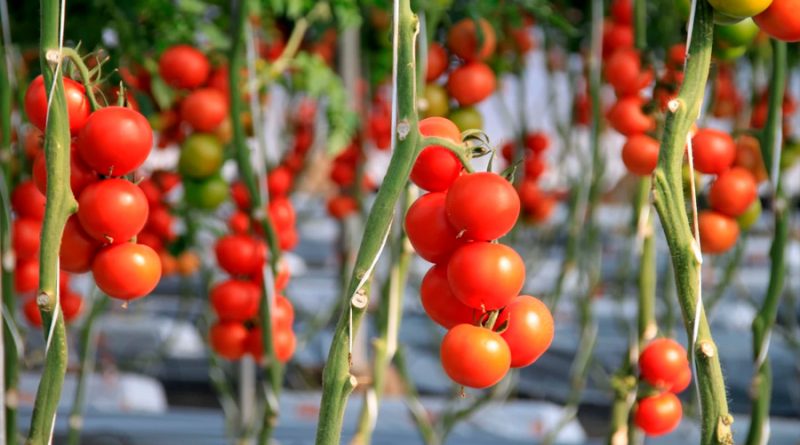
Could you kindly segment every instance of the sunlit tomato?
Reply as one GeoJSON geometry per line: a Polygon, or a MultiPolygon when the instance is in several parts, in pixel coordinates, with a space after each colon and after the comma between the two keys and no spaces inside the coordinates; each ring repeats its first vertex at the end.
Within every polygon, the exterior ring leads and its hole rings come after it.
{"type": "Polygon", "coordinates": [[[429,84],[425,86],[424,93],[424,98],[425,108],[420,110],[422,113],[423,117],[427,117],[438,116],[442,117],[447,115],[450,111],[449,102],[449,97],[444,87],[438,84],[429,84]]]}
{"type": "Polygon", "coordinates": [[[619,49],[630,48],[634,47],[634,34],[632,25],[614,23],[611,21],[606,21],[603,28],[602,51],[602,55],[604,58],[612,54],[619,49]]]}
{"type": "Polygon", "coordinates": [[[343,195],[339,195],[332,197],[328,200],[327,207],[328,213],[335,218],[341,220],[358,211],[358,203],[354,197],[343,195]]]}
{"type": "Polygon", "coordinates": [[[62,237],[60,249],[60,266],[63,270],[74,273],[83,273],[90,270],[96,252],[101,247],[101,243],[96,240],[86,233],[79,221],[77,215],[73,215],[67,220],[62,237]]]}
{"type": "Polygon", "coordinates": [[[229,360],[238,360],[246,353],[246,344],[248,336],[248,332],[246,328],[241,322],[233,321],[219,321],[211,327],[209,334],[209,342],[212,350],[219,355],[229,360]]]}
{"type": "Polygon", "coordinates": [[[199,181],[185,179],[184,183],[185,197],[188,204],[193,207],[204,210],[214,210],[228,198],[228,184],[217,172],[217,174],[199,181]]]}
{"type": "Polygon", "coordinates": [[[511,362],[510,366],[516,368],[528,366],[534,362],[550,347],[554,334],[554,324],[552,315],[546,305],[536,297],[521,295],[513,299],[502,311],[498,317],[494,328],[498,328],[507,322],[507,329],[500,334],[507,344],[511,354],[511,362]]]}
{"type": "Polygon", "coordinates": [[[615,22],[620,24],[629,25],[632,23],[633,17],[633,2],[630,0],[613,0],[611,7],[611,14],[615,22]]]}
{"type": "Polygon", "coordinates": [[[478,61],[486,59],[494,53],[496,45],[496,36],[494,30],[489,22],[483,18],[477,19],[478,26],[480,26],[480,33],[476,28],[476,21],[471,18],[466,18],[457,22],[450,28],[447,38],[447,45],[453,54],[467,61],[478,61]]]}
{"type": "Polygon", "coordinates": [[[181,118],[197,131],[202,132],[210,132],[215,130],[225,119],[228,115],[228,102],[226,96],[221,92],[215,89],[209,88],[202,88],[192,91],[181,103],[180,110],[181,118]]]}
{"type": "Polygon", "coordinates": [[[68,290],[60,292],[60,304],[65,322],[69,323],[78,318],[82,311],[83,305],[83,298],[78,294],[68,290]]]}
{"type": "Polygon", "coordinates": [[[11,204],[12,210],[16,213],[18,217],[30,218],[38,220],[42,220],[44,216],[46,200],[45,196],[39,191],[34,183],[30,179],[19,183],[12,192],[11,197],[11,204]]]}
{"type": "Polygon", "coordinates": [[[709,2],[714,8],[718,12],[724,15],[732,18],[741,19],[753,16],[759,14],[769,7],[773,0],[709,0],[709,2]]]}
{"type": "Polygon", "coordinates": [[[36,327],[42,327],[42,319],[40,311],[37,303],[36,296],[31,296],[24,301],[23,308],[23,313],[26,319],[31,326],[36,327]]]}
{"type": "Polygon", "coordinates": [[[181,147],[180,155],[178,163],[178,171],[185,176],[194,179],[203,179],[213,175],[220,169],[224,160],[223,148],[222,143],[214,136],[209,134],[195,133],[185,139],[181,147]]]}
{"type": "Polygon", "coordinates": [[[125,300],[132,300],[145,296],[154,290],[160,279],[161,275],[161,264],[159,256],[154,250],[145,245],[129,243],[123,243],[104,247],[96,255],[92,265],[92,272],[98,287],[110,297],[125,300]]]}
{"type": "MultiPolygon", "coordinates": [[[[457,156],[449,150],[441,146],[432,145],[424,148],[417,157],[410,174],[411,181],[421,188],[428,191],[445,191],[458,178],[462,169],[461,163],[457,156]]],[[[436,117],[430,117],[420,121],[418,126],[420,133],[424,136],[439,137],[447,139],[455,143],[461,143],[461,134],[457,126],[446,118],[436,117]]]]}
{"type": "MultiPolygon", "coordinates": [[[[75,197],[79,196],[85,187],[99,179],[97,173],[82,160],[76,149],[73,145],[70,152],[70,184],[72,192],[75,197]]],[[[47,181],[46,158],[44,151],[40,151],[34,159],[32,172],[34,181],[38,189],[42,194],[46,194],[47,181]]]]}
{"type": "Polygon", "coordinates": [[[679,374],[675,380],[673,385],[670,391],[675,394],[681,393],[691,384],[692,378],[692,372],[691,367],[687,366],[679,374]]]}
{"type": "Polygon", "coordinates": [[[609,110],[607,114],[607,118],[612,127],[620,133],[626,136],[645,133],[655,130],[655,121],[653,117],[645,114],[642,108],[643,100],[638,97],[632,96],[628,96],[619,99],[609,110]]]}
{"type": "Polygon", "coordinates": [[[657,395],[640,399],[636,408],[634,418],[636,425],[644,431],[648,436],[657,436],[669,433],[678,426],[682,417],[682,408],[680,400],[673,393],[667,392],[657,395]]]}
{"type": "Polygon", "coordinates": [[[434,42],[429,46],[427,54],[426,81],[429,82],[433,81],[442,75],[448,67],[448,58],[444,47],[439,44],[434,42]]]}
{"type": "Polygon", "coordinates": [[[455,382],[461,385],[477,389],[489,387],[499,382],[507,373],[510,367],[511,355],[508,346],[499,334],[484,328],[467,324],[459,324],[448,331],[441,342],[440,355],[443,368],[448,376],[455,382]]]}
{"type": "Polygon", "coordinates": [[[660,145],[658,141],[645,134],[636,134],[629,137],[622,149],[622,158],[625,165],[630,172],[642,176],[649,176],[657,166],[660,145]]]}
{"type": "Polygon", "coordinates": [[[747,135],[741,135],[736,141],[736,152],[734,166],[745,168],[752,173],[758,183],[762,182],[768,179],[768,174],[761,154],[759,141],[754,137],[747,135]]]}
{"type": "Polygon", "coordinates": [[[453,110],[449,113],[448,118],[462,131],[464,131],[483,128],[483,118],[480,112],[474,106],[462,106],[453,110]]]}
{"type": "Polygon", "coordinates": [[[427,315],[435,322],[448,329],[462,323],[471,324],[473,320],[474,309],[463,304],[452,294],[447,276],[447,264],[439,264],[431,267],[422,280],[420,291],[421,304],[427,315]]]}
{"type": "Polygon", "coordinates": [[[739,226],[736,220],[715,211],[701,211],[698,218],[699,229],[702,251],[713,254],[722,253],[730,249],[736,243],[739,233],[739,226]]]}
{"type": "Polygon", "coordinates": [[[96,182],[86,187],[78,199],[79,209],[77,214],[81,225],[88,234],[99,241],[109,243],[123,243],[128,241],[144,228],[147,221],[149,209],[145,195],[136,185],[124,179],[117,179],[114,178],[96,182]]]}
{"type": "Polygon", "coordinates": [[[287,195],[292,186],[293,179],[291,171],[286,166],[279,166],[268,173],[267,180],[267,187],[271,197],[282,197],[287,195]]]}
{"type": "Polygon", "coordinates": [[[39,254],[40,238],[42,222],[31,218],[19,218],[14,221],[12,225],[12,245],[16,258],[21,259],[35,258],[39,254]]]}
{"type": "Polygon", "coordinates": [[[458,231],[452,226],[448,220],[445,208],[446,195],[442,192],[431,192],[420,197],[410,206],[406,214],[404,228],[415,251],[424,259],[433,263],[440,263],[446,261],[450,255],[463,241],[458,238],[458,231]]]}
{"type": "Polygon", "coordinates": [[[146,118],[140,113],[125,107],[111,106],[93,112],[79,134],[77,142],[78,152],[85,163],[101,174],[112,176],[123,176],[133,171],[141,165],[149,155],[153,142],[153,135],[152,130],[146,118]]]}
{"type": "Polygon", "coordinates": [[[232,214],[228,221],[228,226],[234,234],[246,234],[250,231],[251,225],[251,221],[249,216],[245,213],[237,210],[236,212],[232,214]]]}
{"type": "Polygon", "coordinates": [[[290,200],[284,197],[270,200],[268,207],[268,213],[273,224],[279,232],[293,229],[296,221],[296,216],[294,208],[290,200]]]}
{"type": "Polygon", "coordinates": [[[516,222],[520,212],[520,203],[519,198],[514,188],[509,181],[497,174],[489,172],[479,172],[461,176],[455,181],[448,191],[446,199],[446,210],[449,221],[458,232],[463,231],[463,237],[467,239],[485,241],[497,239],[509,232],[516,222]]]}
{"type": "Polygon", "coordinates": [[[604,67],[604,72],[606,79],[613,87],[619,96],[635,95],[643,88],[649,84],[653,76],[650,70],[642,71],[641,58],[639,52],[633,49],[620,49],[610,56],[604,67]]]}
{"type": "Polygon", "coordinates": [[[234,279],[229,279],[215,285],[211,290],[209,294],[211,305],[218,317],[222,320],[245,321],[255,317],[258,312],[260,297],[260,290],[253,282],[234,279]]]}
{"type": "Polygon", "coordinates": [[[175,45],[164,51],[159,59],[159,73],[162,78],[168,85],[181,89],[191,89],[196,88],[204,84],[209,75],[211,68],[208,60],[204,54],[198,50],[188,45],[175,45]]]}
{"type": "Polygon", "coordinates": [[[660,338],[649,342],[642,351],[639,358],[639,367],[641,378],[653,386],[659,388],[669,391],[680,383],[680,378],[685,377],[681,375],[685,369],[689,368],[689,364],[685,348],[674,340],[667,338],[660,338]]]}
{"type": "Polygon", "coordinates": [[[448,264],[448,280],[453,294],[463,303],[472,308],[483,310],[492,310],[502,308],[518,295],[523,285],[525,277],[525,269],[523,259],[510,247],[500,244],[481,242],[473,242],[462,246],[453,253],[448,264]]]}
{"type": "Polygon", "coordinates": [[[260,273],[266,258],[266,247],[254,238],[244,235],[227,235],[219,239],[215,247],[215,252],[217,261],[221,268],[230,274],[235,276],[240,275],[248,275],[260,273]]]}
{"type": "MultiPolygon", "coordinates": [[[[85,90],[83,85],[71,79],[64,77],[63,81],[69,119],[69,124],[70,132],[74,135],[85,125],[90,114],[91,110],[89,101],[85,94],[85,90]]],[[[48,101],[47,96],[50,92],[46,90],[43,77],[39,74],[31,83],[26,91],[24,101],[25,112],[31,123],[39,129],[45,131],[48,101]]]]}
{"type": "Polygon", "coordinates": [[[757,184],[752,174],[748,171],[739,167],[734,167],[719,175],[715,181],[711,184],[709,191],[709,203],[711,208],[721,213],[734,218],[743,214],[752,204],[757,198],[757,184]]]}
{"type": "Polygon", "coordinates": [[[710,128],[704,128],[697,131],[692,139],[693,159],[695,169],[702,173],[718,175],[730,168],[734,161],[736,156],[736,147],[733,139],[729,134],[722,131],[710,128]]]}
{"type": "Polygon", "coordinates": [[[550,145],[550,140],[546,133],[542,131],[537,131],[529,133],[525,136],[525,147],[530,150],[535,154],[539,154],[544,152],[550,145]]]}
{"type": "Polygon", "coordinates": [[[460,105],[465,106],[476,104],[482,101],[492,95],[496,88],[496,76],[489,66],[480,62],[469,62],[455,69],[450,75],[447,82],[447,90],[451,97],[457,101],[460,105]]]}

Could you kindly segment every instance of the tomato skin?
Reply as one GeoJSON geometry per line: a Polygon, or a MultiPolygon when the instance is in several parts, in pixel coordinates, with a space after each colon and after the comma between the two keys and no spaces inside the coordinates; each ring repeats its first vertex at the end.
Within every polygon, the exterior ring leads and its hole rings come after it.
{"type": "Polygon", "coordinates": [[[709,3],[714,7],[715,11],[732,18],[741,19],[753,16],[759,14],[769,7],[773,0],[709,0],[709,3]]]}
{"type": "Polygon", "coordinates": [[[446,205],[447,217],[454,228],[459,232],[463,231],[463,238],[481,241],[487,241],[500,238],[512,229],[520,214],[520,200],[512,184],[501,176],[490,172],[479,172],[461,176],[453,183],[446,196],[446,205]]]}
{"type": "Polygon", "coordinates": [[[533,153],[536,154],[540,154],[546,151],[550,145],[550,140],[546,132],[540,131],[528,133],[525,137],[525,147],[533,153]]]}
{"type": "Polygon", "coordinates": [[[652,72],[648,71],[642,72],[641,59],[639,52],[633,49],[620,49],[610,56],[604,67],[604,74],[607,80],[614,88],[618,96],[624,96],[635,95],[643,88],[647,86],[652,78],[652,72]]]}
{"type": "Polygon", "coordinates": [[[282,166],[278,166],[268,173],[267,180],[267,186],[270,196],[275,198],[284,197],[288,194],[291,189],[293,181],[293,175],[289,168],[282,166]]]}
{"type": "Polygon", "coordinates": [[[258,313],[260,298],[260,289],[253,282],[234,279],[229,279],[215,285],[210,291],[209,296],[212,307],[219,318],[224,321],[237,321],[242,322],[255,317],[258,313]]]}
{"type": "Polygon", "coordinates": [[[221,92],[212,88],[201,88],[192,92],[182,101],[180,109],[181,118],[197,131],[202,132],[211,132],[221,125],[227,116],[229,111],[227,97],[221,92]]]}
{"type": "Polygon", "coordinates": [[[133,171],[141,165],[149,155],[153,142],[153,133],[148,121],[142,114],[125,107],[111,106],[95,111],[91,115],[78,135],[77,147],[78,152],[85,163],[99,173],[110,176],[123,176],[133,171]],[[119,146],[124,146],[126,150],[121,150],[119,146]]]}
{"type": "Polygon", "coordinates": [[[28,259],[22,259],[18,260],[14,269],[14,288],[17,293],[22,294],[36,291],[39,283],[39,263],[38,258],[30,258],[28,259]]]}
{"type": "MultiPolygon", "coordinates": [[[[433,145],[424,148],[417,157],[410,174],[410,180],[422,189],[432,192],[440,192],[448,189],[461,173],[462,165],[457,156],[444,147],[433,145]]],[[[430,117],[420,121],[418,126],[420,132],[423,136],[440,137],[448,139],[455,143],[461,143],[461,134],[457,126],[446,118],[438,117],[430,117]]]]}
{"type": "Polygon", "coordinates": [[[509,347],[511,358],[510,367],[515,368],[526,367],[533,363],[549,348],[554,336],[554,322],[550,311],[542,301],[534,297],[526,295],[521,295],[513,299],[502,311],[498,317],[494,327],[498,327],[507,321],[508,325],[507,329],[500,334],[509,347]]]}
{"type": "Polygon", "coordinates": [[[440,263],[446,261],[454,250],[464,242],[458,236],[458,231],[452,226],[448,220],[445,208],[446,193],[440,192],[432,192],[419,197],[409,208],[405,216],[404,227],[410,242],[416,252],[424,259],[433,263],[440,263]]]}
{"type": "Polygon", "coordinates": [[[752,174],[748,171],[739,167],[734,167],[719,175],[712,184],[709,190],[709,203],[712,209],[731,217],[737,217],[745,213],[756,199],[758,195],[756,182],[752,174]]]}
{"type": "MultiPolygon", "coordinates": [[[[75,135],[86,124],[91,112],[90,104],[85,92],[83,85],[69,78],[63,77],[63,82],[69,119],[70,134],[75,135]]],[[[26,91],[24,99],[24,104],[25,112],[30,122],[40,130],[44,131],[46,124],[47,105],[48,101],[47,96],[48,92],[45,87],[43,76],[39,74],[31,83],[26,91]]]]}
{"type": "Polygon", "coordinates": [[[224,160],[223,147],[220,141],[214,135],[199,133],[194,133],[186,138],[181,145],[180,155],[178,165],[178,171],[183,175],[190,178],[199,180],[207,178],[213,175],[220,170],[224,160]]]}
{"type": "Polygon", "coordinates": [[[427,55],[426,78],[426,82],[432,82],[441,76],[446,70],[448,66],[448,59],[446,51],[442,45],[434,42],[429,45],[427,55]]]}
{"type": "Polygon", "coordinates": [[[341,220],[358,211],[358,203],[353,197],[344,195],[338,195],[329,199],[327,206],[328,213],[336,219],[341,220]]]}
{"type": "MultiPolygon", "coordinates": [[[[287,328],[277,328],[273,325],[273,332],[272,339],[276,358],[279,362],[284,363],[288,362],[293,355],[296,348],[296,337],[293,331],[287,328]]],[[[262,331],[259,326],[250,331],[246,343],[247,352],[251,354],[256,360],[260,360],[263,355],[263,342],[262,331]]]]}
{"type": "Polygon", "coordinates": [[[647,115],[643,112],[642,107],[643,102],[641,98],[634,96],[628,96],[619,99],[608,111],[607,118],[613,128],[623,135],[628,136],[645,133],[655,130],[655,121],[652,116],[647,115]]]}
{"type": "Polygon", "coordinates": [[[23,305],[23,313],[26,319],[31,326],[36,327],[42,327],[42,319],[35,296],[32,296],[27,299],[23,305]]]}
{"type": "Polygon", "coordinates": [[[31,218],[20,218],[13,221],[12,238],[11,242],[16,258],[23,259],[36,258],[39,253],[42,222],[31,218]]]}
{"type": "Polygon", "coordinates": [[[448,48],[457,56],[467,61],[479,61],[487,59],[494,53],[496,45],[496,36],[494,30],[489,22],[483,18],[479,18],[477,22],[481,29],[482,37],[480,44],[476,27],[476,20],[469,18],[465,18],[453,25],[448,32],[447,41],[448,48]]]}
{"type": "Polygon", "coordinates": [[[708,210],[701,211],[698,217],[702,251],[713,254],[722,253],[730,249],[736,243],[739,233],[739,227],[736,220],[717,212],[708,210]]]}
{"type": "Polygon", "coordinates": [[[453,294],[464,304],[472,308],[484,310],[492,310],[502,308],[518,295],[524,283],[525,277],[525,267],[522,259],[516,251],[506,245],[483,242],[473,242],[460,247],[453,253],[447,266],[448,281],[453,294]]]}
{"type": "Polygon", "coordinates": [[[86,187],[78,199],[79,209],[77,213],[81,225],[88,234],[100,242],[115,243],[124,243],[131,239],[144,228],[148,218],[149,208],[146,197],[139,187],[124,179],[113,178],[97,182],[86,187]]]}
{"type": "MultiPolygon", "coordinates": [[[[99,178],[95,171],[90,168],[80,157],[74,145],[71,149],[70,160],[70,184],[73,195],[77,197],[83,190],[87,186],[99,180],[99,178]]],[[[34,159],[32,174],[34,182],[37,188],[42,194],[46,194],[47,178],[45,151],[41,150],[34,159]]]]}
{"type": "Polygon", "coordinates": [[[60,266],[63,270],[74,273],[84,273],[91,269],[92,263],[97,250],[101,247],[101,243],[96,240],[86,233],[79,221],[77,215],[73,215],[67,220],[62,237],[60,249],[60,266]]]}
{"type": "Polygon", "coordinates": [[[266,247],[261,244],[255,239],[249,236],[243,235],[227,235],[219,239],[215,247],[215,252],[219,266],[228,273],[235,276],[249,275],[260,273],[266,258],[266,247]]]}
{"type": "Polygon", "coordinates": [[[450,112],[449,97],[445,88],[438,84],[431,83],[425,86],[424,95],[426,105],[425,109],[421,109],[422,117],[445,116],[450,112]]]}
{"type": "Polygon", "coordinates": [[[60,293],[60,303],[64,319],[66,323],[70,323],[79,317],[82,311],[83,305],[83,299],[79,294],[65,289],[65,290],[60,293]]]}
{"type": "Polygon", "coordinates": [[[683,369],[674,381],[671,389],[671,393],[678,394],[686,390],[691,383],[692,379],[692,372],[691,367],[687,366],[687,367],[683,369]]]}
{"type": "Polygon", "coordinates": [[[268,207],[268,213],[273,224],[277,231],[280,232],[294,229],[296,221],[296,214],[293,206],[291,202],[288,198],[283,197],[270,200],[268,207]]]}
{"type": "Polygon", "coordinates": [[[430,268],[421,282],[420,293],[421,304],[427,315],[435,322],[448,330],[459,324],[472,324],[474,317],[474,310],[460,302],[452,293],[447,276],[447,264],[437,264],[430,268]]]}
{"type": "Polygon", "coordinates": [[[43,220],[44,216],[46,200],[45,195],[39,191],[33,181],[26,180],[19,183],[12,192],[11,197],[11,206],[13,211],[21,218],[30,218],[38,220],[43,220]]]}
{"type": "Polygon", "coordinates": [[[212,350],[220,356],[229,360],[238,360],[246,353],[246,344],[248,337],[248,332],[244,325],[240,322],[234,321],[219,321],[211,327],[209,334],[209,342],[212,350]]]}
{"type": "Polygon", "coordinates": [[[647,176],[651,175],[657,165],[660,146],[658,141],[645,134],[637,134],[629,137],[622,149],[622,158],[625,165],[630,172],[642,176],[647,176]]]}
{"type": "Polygon", "coordinates": [[[640,377],[653,386],[659,388],[669,391],[678,386],[682,383],[680,379],[684,370],[689,368],[689,364],[685,348],[674,340],[667,338],[659,338],[650,342],[642,351],[639,358],[640,377]]]}
{"type": "Polygon", "coordinates": [[[627,25],[631,25],[633,20],[633,2],[630,0],[613,0],[611,7],[611,14],[615,22],[621,24],[627,25]]]}
{"type": "Polygon", "coordinates": [[[467,324],[459,324],[448,331],[444,337],[440,349],[440,355],[443,367],[447,375],[455,382],[464,386],[479,389],[491,386],[499,382],[507,373],[510,367],[511,355],[508,346],[499,334],[484,328],[467,324]]]}
{"type": "Polygon", "coordinates": [[[249,233],[251,226],[251,221],[249,216],[245,213],[238,210],[229,218],[228,225],[232,233],[239,234],[243,235],[249,233]]]}
{"type": "Polygon", "coordinates": [[[773,0],[769,7],[760,14],[754,17],[755,22],[764,32],[777,39],[789,42],[793,42],[800,41],[800,17],[797,13],[800,8],[800,0],[773,0]]]}
{"type": "Polygon", "coordinates": [[[496,88],[496,76],[489,66],[480,62],[470,62],[457,68],[450,74],[447,84],[447,90],[451,97],[457,101],[462,106],[467,106],[477,104],[492,95],[496,88]]]}
{"type": "Polygon", "coordinates": [[[210,63],[204,54],[198,50],[188,45],[174,45],[163,52],[159,59],[159,73],[163,80],[170,86],[181,89],[191,89],[196,88],[204,84],[210,73],[211,69],[210,63]]]}
{"type": "Polygon", "coordinates": [[[200,181],[188,180],[184,181],[185,198],[187,203],[193,207],[204,210],[214,210],[228,198],[228,184],[218,173],[211,176],[200,181]]]}
{"type": "Polygon", "coordinates": [[[736,149],[735,160],[733,165],[744,168],[751,172],[758,183],[762,182],[768,179],[768,174],[762,156],[758,139],[748,135],[742,135],[736,141],[736,149]]]}
{"type": "Polygon", "coordinates": [[[142,244],[122,243],[104,247],[96,255],[92,265],[92,272],[98,287],[110,297],[127,301],[143,297],[153,291],[161,278],[161,264],[159,255],[151,248],[142,244]]]}
{"type": "Polygon", "coordinates": [[[667,392],[658,395],[644,398],[639,400],[634,416],[634,420],[637,426],[643,430],[649,436],[658,436],[669,433],[677,427],[682,417],[682,408],[680,400],[673,393],[667,392]]]}
{"type": "Polygon", "coordinates": [[[708,128],[704,128],[697,131],[692,139],[693,161],[695,169],[701,173],[718,175],[730,168],[736,157],[736,146],[733,139],[729,134],[715,129],[708,128]]]}

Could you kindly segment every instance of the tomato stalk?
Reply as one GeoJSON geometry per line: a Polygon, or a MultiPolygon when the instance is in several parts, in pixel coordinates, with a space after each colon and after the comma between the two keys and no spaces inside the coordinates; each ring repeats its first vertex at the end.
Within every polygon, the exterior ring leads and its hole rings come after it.
{"type": "MultiPolygon", "coordinates": [[[[63,56],[68,58],[78,68],[85,91],[90,103],[90,106],[92,113],[100,108],[96,98],[94,86],[91,81],[91,73],[78,52],[72,48],[63,48],[61,52],[63,56]]],[[[120,90],[121,97],[124,97],[124,92],[120,90]]]]}
{"type": "Polygon", "coordinates": [[[455,143],[448,139],[440,137],[427,136],[422,138],[420,145],[423,147],[434,145],[440,146],[447,149],[457,156],[465,170],[469,173],[473,173],[474,169],[471,164],[470,160],[472,155],[468,148],[464,145],[455,143]]]}
{"type": "Polygon", "coordinates": [[[767,121],[760,139],[763,159],[768,167],[773,193],[772,197],[775,232],[770,251],[771,268],[767,292],[761,307],[752,323],[753,345],[753,355],[756,371],[753,377],[753,404],[751,412],[751,419],[746,444],[753,445],[767,443],[769,439],[769,415],[772,387],[772,375],[768,352],[771,331],[775,323],[778,308],[784,288],[784,280],[786,267],[785,248],[788,238],[789,213],[788,204],[781,185],[780,168],[773,168],[780,164],[781,148],[782,108],[786,78],[787,43],[772,39],[773,55],[767,121]]]}
{"type": "Polygon", "coordinates": [[[701,444],[732,443],[731,425],[734,420],[728,411],[726,392],[717,349],[715,345],[702,303],[699,299],[701,263],[700,247],[693,235],[686,210],[682,174],[685,147],[688,135],[699,114],[709,72],[713,35],[713,10],[706,0],[696,0],[695,14],[691,26],[692,32],[684,73],[685,77],[677,98],[669,103],[660,149],[658,164],[653,174],[654,188],[654,200],[671,254],[678,297],[688,338],[697,340],[690,343],[691,354],[694,360],[702,408],[701,444]]]}

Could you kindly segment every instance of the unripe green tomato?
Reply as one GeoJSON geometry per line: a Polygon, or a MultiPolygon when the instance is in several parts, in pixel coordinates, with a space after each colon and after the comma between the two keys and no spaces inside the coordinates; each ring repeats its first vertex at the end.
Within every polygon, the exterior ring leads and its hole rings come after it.
{"type": "Polygon", "coordinates": [[[194,179],[204,179],[218,172],[223,162],[223,148],[222,144],[216,136],[210,134],[194,133],[185,139],[182,145],[180,155],[178,166],[178,171],[182,176],[194,179]]]}
{"type": "Polygon", "coordinates": [[[758,220],[762,212],[762,206],[760,201],[757,197],[749,208],[742,214],[736,219],[739,225],[741,230],[749,230],[758,220]]]}
{"type": "Polygon", "coordinates": [[[762,12],[768,8],[772,2],[772,0],[709,0],[709,3],[714,7],[715,11],[726,16],[740,19],[754,16],[762,12]]]}
{"type": "Polygon", "coordinates": [[[759,33],[759,28],[751,18],[747,18],[737,23],[730,25],[719,25],[715,26],[715,41],[721,45],[728,47],[746,46],[750,45],[759,33]]]}
{"type": "Polygon", "coordinates": [[[187,179],[183,181],[186,201],[192,207],[205,210],[214,210],[223,202],[227,199],[228,193],[228,185],[221,176],[218,174],[201,181],[195,181],[187,179]]]}
{"type": "Polygon", "coordinates": [[[469,106],[467,107],[463,107],[452,111],[448,117],[462,132],[473,129],[477,129],[479,130],[483,128],[483,120],[479,111],[473,107],[469,106]]]}
{"type": "Polygon", "coordinates": [[[437,84],[429,84],[425,86],[424,95],[424,99],[427,107],[422,111],[423,117],[434,117],[432,116],[442,117],[446,116],[450,110],[449,103],[449,97],[444,87],[437,84]]]}
{"type": "Polygon", "coordinates": [[[788,141],[784,144],[781,155],[780,164],[781,169],[785,169],[790,167],[794,165],[800,157],[800,143],[796,141],[792,140],[793,141],[788,141]]]}
{"type": "Polygon", "coordinates": [[[737,59],[744,55],[747,51],[748,47],[747,46],[725,47],[715,45],[713,49],[713,54],[715,58],[721,61],[729,61],[737,59]]]}

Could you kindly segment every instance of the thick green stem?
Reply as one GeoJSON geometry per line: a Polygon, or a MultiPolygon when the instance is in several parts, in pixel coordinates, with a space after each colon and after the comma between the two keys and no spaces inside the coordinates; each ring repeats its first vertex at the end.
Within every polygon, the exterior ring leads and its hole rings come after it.
{"type": "Polygon", "coordinates": [[[700,280],[701,258],[700,247],[693,236],[686,210],[682,174],[684,154],[687,137],[700,111],[709,70],[713,36],[713,10],[706,0],[697,0],[690,44],[684,73],[685,77],[677,98],[669,103],[657,167],[654,173],[654,200],[671,254],[678,296],[686,331],[692,347],[690,352],[694,358],[702,408],[701,444],[733,443],[731,426],[733,419],[728,411],[725,387],[718,354],[700,297],[700,280]]]}
{"type": "MultiPolygon", "coordinates": [[[[769,415],[772,387],[772,377],[768,352],[771,332],[775,322],[780,301],[783,292],[786,266],[785,249],[788,239],[789,214],[788,205],[781,186],[780,169],[771,169],[770,178],[773,188],[773,208],[775,232],[770,252],[771,265],[768,288],[763,303],[752,324],[753,344],[753,355],[756,371],[753,377],[752,388],[753,403],[750,424],[746,444],[751,445],[767,444],[769,440],[769,415]]],[[[769,167],[780,163],[781,147],[782,106],[786,79],[786,43],[773,40],[773,58],[767,123],[761,136],[761,148],[764,160],[769,167]]]]}
{"type": "Polygon", "coordinates": [[[344,307],[337,324],[323,375],[323,391],[316,444],[339,444],[344,413],[348,397],[356,385],[356,379],[350,372],[350,341],[358,330],[369,300],[366,289],[377,260],[389,231],[395,210],[396,203],[406,183],[416,155],[420,136],[417,127],[418,118],[416,108],[415,75],[415,39],[418,32],[418,21],[410,7],[410,0],[397,0],[395,7],[394,27],[395,31],[395,86],[395,116],[393,140],[393,153],[388,170],[366,222],[365,230],[347,292],[343,297],[344,307]]]}

